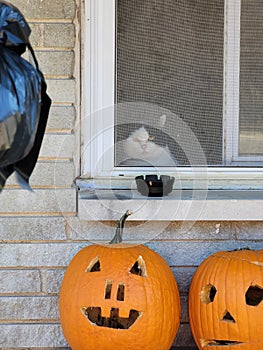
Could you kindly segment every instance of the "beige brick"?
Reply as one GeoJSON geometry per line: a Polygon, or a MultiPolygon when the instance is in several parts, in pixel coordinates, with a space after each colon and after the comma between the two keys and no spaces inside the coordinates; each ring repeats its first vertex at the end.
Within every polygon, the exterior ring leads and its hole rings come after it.
{"type": "Polygon", "coordinates": [[[75,0],[62,0],[58,1],[50,0],[12,0],[12,4],[18,7],[25,17],[29,18],[44,19],[70,19],[72,20],[75,16],[75,0]]]}
{"type": "Polygon", "coordinates": [[[47,79],[48,94],[49,94],[54,104],[57,102],[62,103],[72,103],[72,104],[76,102],[76,93],[75,80],[73,79],[47,79]]]}
{"type": "MultiPolygon", "coordinates": [[[[72,217],[72,239],[88,239],[92,241],[101,240],[110,241],[114,235],[117,224],[117,221],[112,222],[104,221],[99,222],[95,220],[91,221],[80,220],[72,217]]],[[[156,239],[165,227],[162,222],[153,221],[145,223],[143,222],[127,222],[125,226],[125,241],[134,240],[138,240],[138,241],[142,239],[146,241],[149,240],[156,239]]],[[[107,210],[102,206],[101,210],[107,210]]],[[[88,205],[88,211],[90,208],[88,205]]]]}
{"type": "Polygon", "coordinates": [[[53,105],[50,110],[47,127],[47,130],[52,130],[66,129],[70,130],[73,129],[75,122],[75,110],[74,106],[69,107],[59,106],[55,106],[53,105]]]}
{"type": "Polygon", "coordinates": [[[75,45],[75,26],[72,24],[64,23],[66,24],[45,24],[44,27],[44,38],[43,43],[45,47],[56,47],[73,48],[75,45]]]}
{"type": "Polygon", "coordinates": [[[21,269],[17,270],[0,270],[0,293],[4,293],[8,294],[13,293],[17,294],[20,293],[37,293],[41,292],[41,278],[40,271],[36,270],[24,270],[21,269]]]}
{"type": "Polygon", "coordinates": [[[54,296],[28,297],[0,297],[0,320],[10,321],[21,320],[59,320],[58,307],[58,297],[54,296]]]}
{"type": "Polygon", "coordinates": [[[74,53],[71,51],[36,51],[36,55],[38,60],[39,66],[41,70],[45,75],[62,76],[66,76],[71,77],[73,76],[74,66],[74,53]]]}
{"type": "Polygon", "coordinates": [[[63,277],[64,277],[65,269],[58,269],[54,270],[49,270],[45,271],[46,280],[44,293],[45,292],[48,293],[59,293],[63,277]]]}
{"type": "Polygon", "coordinates": [[[210,239],[208,240],[217,239],[235,239],[235,233],[232,228],[231,222],[196,222],[172,222],[168,225],[163,233],[158,237],[161,239],[167,239],[171,240],[182,239],[191,239],[189,240],[198,239],[210,239]]]}
{"type": "Polygon", "coordinates": [[[263,245],[259,242],[255,242],[239,241],[232,240],[228,241],[203,241],[175,242],[151,242],[146,245],[150,248],[158,252],[167,262],[169,266],[197,266],[206,258],[210,255],[218,251],[225,250],[232,250],[237,249],[244,248],[248,246],[252,249],[261,249],[263,245]]]}
{"type": "Polygon", "coordinates": [[[26,325],[18,324],[0,324],[0,332],[1,336],[0,341],[0,346],[3,350],[10,347],[17,348],[35,348],[40,347],[44,348],[53,347],[66,347],[67,343],[62,333],[61,326],[58,324],[24,324],[26,325]]]}
{"type": "MultiPolygon", "coordinates": [[[[71,231],[70,235],[73,240],[83,240],[87,239],[91,241],[95,241],[99,239],[100,240],[108,242],[113,238],[117,224],[116,222],[111,225],[107,222],[85,221],[80,220],[77,216],[76,218],[69,218],[70,225],[71,231]]],[[[129,234],[129,229],[126,228],[125,233],[125,239],[128,240],[132,238],[129,234]]]]}
{"type": "Polygon", "coordinates": [[[75,189],[41,190],[36,190],[32,192],[25,190],[10,190],[4,189],[0,195],[1,201],[0,213],[11,213],[15,216],[16,213],[30,213],[32,214],[41,212],[48,213],[71,213],[76,211],[76,196],[75,189]]]}
{"type": "Polygon", "coordinates": [[[55,162],[38,162],[34,170],[30,179],[30,184],[37,187],[46,186],[65,187],[69,188],[73,186],[74,177],[75,171],[75,167],[73,162],[63,162],[57,161],[55,162]]]}
{"type": "Polygon", "coordinates": [[[259,240],[263,240],[263,222],[237,222],[233,223],[233,229],[235,232],[238,239],[259,240]]]}
{"type": "MultiPolygon", "coordinates": [[[[56,267],[67,266],[70,261],[76,253],[78,251],[84,246],[88,245],[88,243],[80,242],[76,243],[36,243],[32,244],[28,243],[23,245],[17,244],[2,244],[1,246],[0,265],[7,266],[26,266],[30,267],[37,266],[51,266],[56,267]],[[30,256],[28,253],[30,250],[30,256]]],[[[171,243],[164,242],[152,243],[146,244],[151,248],[161,255],[171,267],[180,266],[198,266],[206,257],[215,252],[223,249],[230,250],[247,246],[247,242],[240,241],[238,245],[234,242],[230,241],[225,243],[224,247],[222,247],[222,242],[187,243],[183,242],[171,243]]],[[[254,243],[250,245],[252,249],[261,249],[261,243],[254,243]]]]}
{"type": "MultiPolygon", "coordinates": [[[[56,161],[44,162],[38,161],[30,178],[30,185],[33,187],[50,187],[54,186],[61,187],[71,187],[73,184],[74,174],[75,170],[73,162],[69,161],[65,162],[56,161]]],[[[15,173],[8,179],[7,184],[11,186],[17,185],[17,181],[15,173]]]]}
{"type": "Polygon", "coordinates": [[[49,158],[49,157],[54,158],[69,158],[69,159],[73,158],[74,151],[75,147],[75,136],[71,134],[46,134],[44,137],[42,145],[40,152],[40,157],[49,158]]]}
{"type": "Polygon", "coordinates": [[[33,267],[66,267],[77,252],[83,247],[88,244],[72,243],[25,243],[23,244],[9,243],[6,244],[0,244],[1,253],[0,258],[0,265],[4,267],[16,267],[16,266],[32,268],[33,267]]]}
{"type": "Polygon", "coordinates": [[[49,48],[55,47],[56,48],[74,48],[75,44],[75,26],[71,23],[29,23],[31,29],[30,42],[35,48],[40,47],[40,48],[44,47],[49,48]]]}
{"type": "Polygon", "coordinates": [[[67,239],[67,232],[70,228],[66,218],[62,217],[9,217],[11,218],[0,217],[0,241],[32,241],[59,240],[63,240],[67,239]]]}
{"type": "MultiPolygon", "coordinates": [[[[189,226],[187,222],[162,222],[154,221],[145,223],[136,221],[135,223],[131,221],[126,223],[125,238],[126,240],[139,239],[142,237],[147,241],[147,236],[149,239],[174,241],[183,239],[191,241],[194,239],[206,239],[213,240],[211,239],[231,240],[235,238],[235,235],[230,222],[222,222],[219,224],[216,222],[189,222],[189,226]]],[[[102,239],[109,240],[114,230],[114,223],[112,226],[112,222],[103,221],[97,224],[96,229],[94,227],[92,221],[82,221],[74,223],[75,230],[72,234],[74,239],[84,239],[88,235],[88,239],[92,240],[96,240],[96,232],[99,232],[102,239]]]]}
{"type": "Polygon", "coordinates": [[[31,29],[30,37],[29,38],[30,42],[33,47],[42,47],[43,45],[43,30],[44,24],[42,23],[28,23],[31,29]]]}

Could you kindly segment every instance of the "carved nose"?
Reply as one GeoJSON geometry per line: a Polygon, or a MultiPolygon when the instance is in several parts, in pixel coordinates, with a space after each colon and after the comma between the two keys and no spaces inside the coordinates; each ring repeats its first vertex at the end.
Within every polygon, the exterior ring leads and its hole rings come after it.
{"type": "MultiPolygon", "coordinates": [[[[120,301],[124,301],[125,287],[126,286],[122,283],[120,283],[117,285],[117,289],[116,300],[120,301]]],[[[105,289],[105,293],[104,295],[105,299],[111,299],[112,297],[112,293],[113,281],[106,281],[105,289]]]]}
{"type": "Polygon", "coordinates": [[[226,310],[222,319],[222,321],[236,323],[235,319],[233,317],[228,310],[226,310]]]}

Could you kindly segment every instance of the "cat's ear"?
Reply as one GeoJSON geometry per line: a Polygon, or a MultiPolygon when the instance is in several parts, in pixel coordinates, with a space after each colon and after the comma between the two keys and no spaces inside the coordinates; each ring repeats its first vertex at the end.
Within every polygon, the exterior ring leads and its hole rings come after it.
{"type": "Polygon", "coordinates": [[[166,115],[162,115],[159,119],[159,125],[157,125],[161,128],[163,128],[165,124],[166,120],[166,115]]]}

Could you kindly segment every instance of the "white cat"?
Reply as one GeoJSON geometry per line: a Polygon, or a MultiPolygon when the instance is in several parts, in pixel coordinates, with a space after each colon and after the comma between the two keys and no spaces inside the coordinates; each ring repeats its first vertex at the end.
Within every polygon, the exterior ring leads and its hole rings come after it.
{"type": "MultiPolygon", "coordinates": [[[[125,155],[125,161],[121,163],[124,165],[151,166],[175,166],[176,164],[175,160],[172,155],[167,145],[163,145],[157,144],[158,134],[164,133],[159,129],[155,129],[155,135],[151,134],[147,127],[141,125],[141,127],[133,131],[126,140],[123,141],[123,148],[125,155]]],[[[164,115],[160,117],[160,121],[159,126],[163,127],[166,120],[166,116],[164,115]]]]}

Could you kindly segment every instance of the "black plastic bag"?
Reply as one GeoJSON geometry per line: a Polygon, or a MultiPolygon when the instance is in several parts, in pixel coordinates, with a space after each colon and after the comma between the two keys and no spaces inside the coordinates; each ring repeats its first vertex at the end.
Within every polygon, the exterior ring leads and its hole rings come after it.
{"type": "Polygon", "coordinates": [[[0,0],[0,192],[3,187],[7,178],[15,171],[19,174],[19,178],[27,184],[36,163],[44,134],[51,102],[46,92],[46,84],[43,76],[38,67],[37,61],[29,41],[29,36],[31,31],[23,16],[17,8],[6,2],[0,0]],[[25,60],[20,56],[27,48],[30,50],[35,64],[35,67],[25,60]]]}
{"type": "Polygon", "coordinates": [[[0,168],[0,192],[4,186],[7,178],[15,171],[16,171],[18,181],[21,186],[26,189],[31,190],[29,183],[29,179],[34,169],[35,165],[37,161],[43,138],[45,131],[48,118],[49,112],[51,105],[51,100],[46,92],[46,84],[43,78],[42,82],[41,95],[41,106],[40,117],[34,144],[32,148],[26,157],[15,163],[5,167],[0,168]]]}
{"type": "Polygon", "coordinates": [[[41,99],[41,88],[42,78],[40,73],[28,62],[11,50],[4,47],[0,47],[0,166],[5,166],[12,164],[25,157],[29,152],[33,145],[36,133],[40,115],[41,99]]]}
{"type": "Polygon", "coordinates": [[[8,47],[15,50],[17,53],[22,54],[26,49],[26,45],[30,43],[29,38],[31,30],[23,15],[21,13],[18,8],[9,3],[5,1],[0,1],[0,46],[8,47]]]}

